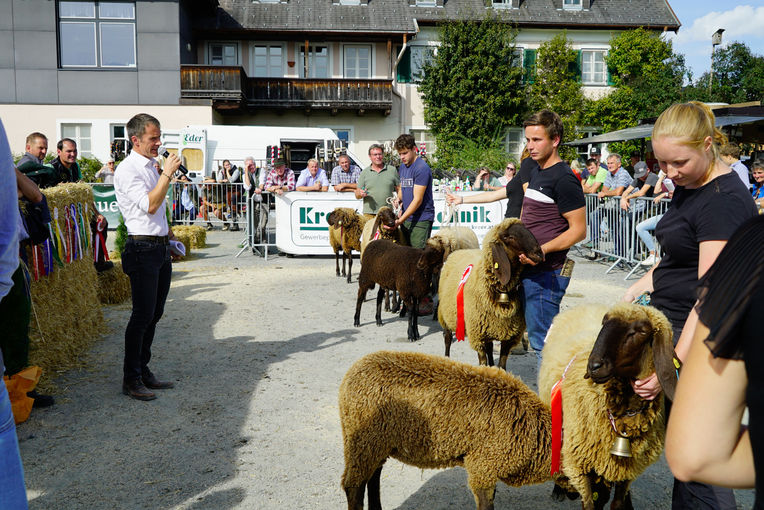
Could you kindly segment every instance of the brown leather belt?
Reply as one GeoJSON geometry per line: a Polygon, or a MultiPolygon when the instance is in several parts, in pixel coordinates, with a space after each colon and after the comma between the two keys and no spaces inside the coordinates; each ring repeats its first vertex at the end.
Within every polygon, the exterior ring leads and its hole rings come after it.
{"type": "Polygon", "coordinates": [[[169,245],[169,236],[161,236],[139,235],[128,235],[128,238],[137,241],[151,242],[153,243],[160,244],[169,245]]]}

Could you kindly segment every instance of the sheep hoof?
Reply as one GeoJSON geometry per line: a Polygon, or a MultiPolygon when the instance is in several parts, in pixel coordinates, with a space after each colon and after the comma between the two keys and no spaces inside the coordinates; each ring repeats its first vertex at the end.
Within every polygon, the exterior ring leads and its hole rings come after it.
{"type": "Polygon", "coordinates": [[[379,327],[383,326],[383,322],[380,320],[378,321],[376,321],[376,325],[379,327]]]}
{"type": "Polygon", "coordinates": [[[356,327],[360,327],[361,323],[360,325],[360,320],[354,320],[353,326],[356,327]]]}
{"type": "Polygon", "coordinates": [[[572,491],[568,491],[555,483],[551,497],[555,500],[560,502],[565,500],[566,498],[571,500],[575,500],[579,497],[579,493],[572,491]]]}

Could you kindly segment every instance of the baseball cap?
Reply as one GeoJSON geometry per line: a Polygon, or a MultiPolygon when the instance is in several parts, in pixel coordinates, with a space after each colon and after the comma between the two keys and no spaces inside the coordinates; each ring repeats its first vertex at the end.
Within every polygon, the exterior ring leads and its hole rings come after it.
{"type": "Polygon", "coordinates": [[[589,154],[592,155],[600,155],[601,153],[599,148],[597,147],[592,147],[590,150],[589,154]]]}
{"type": "Polygon", "coordinates": [[[649,171],[647,164],[643,161],[640,161],[634,165],[634,178],[640,178],[645,176],[649,171]]]}
{"type": "Polygon", "coordinates": [[[285,165],[285,160],[281,158],[276,158],[273,165],[274,167],[283,166],[285,165]]]}

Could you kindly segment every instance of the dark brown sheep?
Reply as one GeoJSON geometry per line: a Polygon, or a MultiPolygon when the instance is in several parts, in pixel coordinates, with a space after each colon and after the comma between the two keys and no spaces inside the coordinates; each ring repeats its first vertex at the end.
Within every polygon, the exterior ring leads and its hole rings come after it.
{"type": "Polygon", "coordinates": [[[385,289],[396,290],[406,307],[402,312],[402,316],[406,309],[410,310],[408,324],[408,340],[413,341],[420,339],[417,325],[419,300],[431,291],[433,270],[442,264],[443,251],[437,247],[428,244],[424,250],[401,245],[387,240],[377,240],[368,245],[362,257],[362,265],[359,277],[359,288],[353,326],[360,327],[360,311],[367,292],[377,283],[380,287],[377,295],[376,322],[378,326],[382,326],[381,309],[385,289]]]}

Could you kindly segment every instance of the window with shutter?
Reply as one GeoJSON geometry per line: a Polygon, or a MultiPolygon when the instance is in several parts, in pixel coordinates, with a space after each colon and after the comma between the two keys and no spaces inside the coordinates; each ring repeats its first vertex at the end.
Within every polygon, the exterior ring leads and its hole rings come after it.
{"type": "Polygon", "coordinates": [[[530,84],[534,83],[535,79],[536,69],[536,56],[537,50],[533,49],[525,49],[524,52],[523,62],[524,72],[524,82],[530,84]]]}

